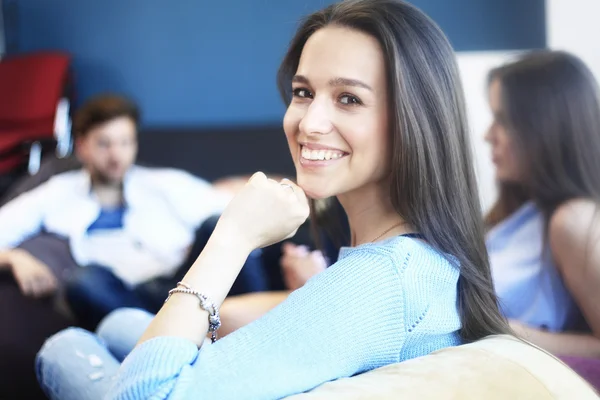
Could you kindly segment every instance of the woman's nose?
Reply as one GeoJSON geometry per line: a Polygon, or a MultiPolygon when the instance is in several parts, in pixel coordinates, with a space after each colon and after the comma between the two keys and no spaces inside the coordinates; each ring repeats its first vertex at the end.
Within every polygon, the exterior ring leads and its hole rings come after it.
{"type": "Polygon", "coordinates": [[[332,129],[331,112],[328,105],[321,101],[314,100],[309,106],[306,113],[302,119],[299,127],[302,132],[307,135],[314,134],[318,134],[322,135],[330,133],[332,129]]]}

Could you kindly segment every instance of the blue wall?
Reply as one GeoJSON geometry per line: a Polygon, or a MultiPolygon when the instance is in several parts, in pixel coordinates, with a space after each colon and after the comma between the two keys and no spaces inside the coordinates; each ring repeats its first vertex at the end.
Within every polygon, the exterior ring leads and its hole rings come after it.
{"type": "MultiPolygon", "coordinates": [[[[219,1],[178,0],[7,0],[10,9],[7,16],[8,51],[15,53],[43,49],[63,49],[73,54],[79,100],[101,91],[119,91],[130,95],[139,102],[144,112],[143,125],[148,126],[197,126],[280,123],[283,110],[275,85],[276,70],[300,16],[332,2],[325,0],[241,0],[219,1]]],[[[458,50],[487,50],[539,48],[545,45],[544,0],[413,0],[420,7],[439,23],[458,50]]]]}

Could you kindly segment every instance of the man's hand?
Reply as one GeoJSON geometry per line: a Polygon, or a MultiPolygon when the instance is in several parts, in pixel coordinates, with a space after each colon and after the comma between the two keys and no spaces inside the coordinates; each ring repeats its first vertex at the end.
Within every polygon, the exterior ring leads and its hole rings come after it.
{"type": "Polygon", "coordinates": [[[22,293],[27,296],[31,296],[37,298],[49,295],[55,292],[57,288],[57,282],[56,278],[48,266],[24,250],[18,249],[13,249],[8,254],[8,258],[11,270],[16,281],[19,286],[22,293]]]}
{"type": "Polygon", "coordinates": [[[323,271],[327,268],[327,262],[321,252],[317,250],[310,252],[306,246],[300,246],[290,243],[284,243],[282,248],[283,254],[280,263],[282,269],[284,281],[288,289],[293,291],[301,287],[312,277],[323,271]]]}

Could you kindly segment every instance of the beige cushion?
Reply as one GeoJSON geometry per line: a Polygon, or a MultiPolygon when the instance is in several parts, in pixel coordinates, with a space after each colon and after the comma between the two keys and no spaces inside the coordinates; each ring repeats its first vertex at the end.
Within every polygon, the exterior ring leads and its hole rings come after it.
{"type": "Polygon", "coordinates": [[[307,393],[290,397],[287,399],[300,400],[343,399],[461,399],[467,400],[526,399],[572,399],[582,400],[598,398],[590,385],[559,360],[545,352],[509,336],[493,336],[475,343],[441,350],[427,356],[388,366],[357,376],[327,383],[307,393]]]}

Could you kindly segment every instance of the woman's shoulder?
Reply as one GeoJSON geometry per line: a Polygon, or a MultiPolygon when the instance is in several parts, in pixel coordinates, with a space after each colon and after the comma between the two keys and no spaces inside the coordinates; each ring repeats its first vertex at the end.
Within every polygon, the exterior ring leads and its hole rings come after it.
{"type": "Polygon", "coordinates": [[[549,229],[560,232],[569,231],[575,231],[580,232],[584,226],[589,226],[600,219],[600,211],[599,204],[591,199],[580,198],[578,199],[573,199],[563,203],[555,210],[550,219],[549,224],[549,229]]]}
{"type": "Polygon", "coordinates": [[[401,272],[405,271],[414,265],[431,265],[448,267],[452,267],[453,256],[444,255],[423,240],[399,235],[379,242],[365,244],[351,248],[347,247],[340,250],[340,260],[351,258],[363,259],[370,258],[383,262],[385,261],[401,272]]]}
{"type": "Polygon", "coordinates": [[[558,260],[568,258],[576,255],[576,253],[585,248],[587,243],[600,237],[600,209],[599,204],[592,200],[583,198],[570,200],[560,205],[554,212],[550,218],[548,225],[549,242],[553,253],[558,260]]]}

